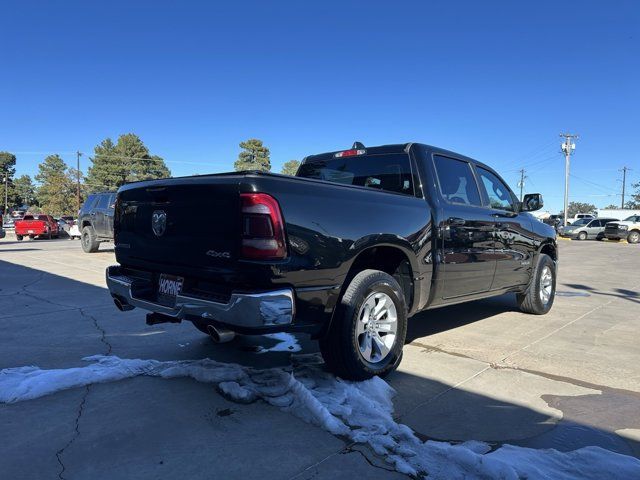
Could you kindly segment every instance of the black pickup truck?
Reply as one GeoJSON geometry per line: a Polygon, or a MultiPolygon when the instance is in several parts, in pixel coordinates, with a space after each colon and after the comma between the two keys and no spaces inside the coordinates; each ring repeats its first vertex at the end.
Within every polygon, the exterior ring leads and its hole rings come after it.
{"type": "Polygon", "coordinates": [[[554,302],[558,254],[555,230],[527,213],[543,206],[540,194],[527,195],[521,203],[494,169],[464,156],[424,144],[412,143],[367,148],[356,142],[352,149],[305,157],[295,177],[259,172],[237,172],[141,182],[125,185],[118,192],[114,219],[117,266],[108,267],[105,278],[118,309],[146,308],[148,323],[189,321],[216,340],[225,340],[237,333],[304,332],[318,339],[327,367],[344,378],[362,379],[392,371],[400,362],[409,317],[423,310],[513,292],[523,312],[545,315],[554,302]]]}

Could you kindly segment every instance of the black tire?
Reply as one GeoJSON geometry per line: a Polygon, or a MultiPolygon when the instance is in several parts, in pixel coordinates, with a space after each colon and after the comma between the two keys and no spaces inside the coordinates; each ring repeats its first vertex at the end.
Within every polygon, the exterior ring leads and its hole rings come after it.
{"type": "Polygon", "coordinates": [[[586,240],[588,235],[587,234],[586,232],[580,232],[577,237],[578,240],[582,241],[586,240]]]}
{"type": "Polygon", "coordinates": [[[532,314],[541,315],[548,313],[554,303],[556,288],[557,271],[555,262],[547,254],[539,254],[536,266],[530,286],[525,292],[517,294],[517,300],[521,311],[532,314]],[[544,304],[541,293],[542,288],[541,283],[541,278],[546,267],[550,268],[551,278],[551,290],[549,300],[544,304]]]}
{"type": "Polygon", "coordinates": [[[407,308],[401,287],[393,277],[384,272],[376,270],[364,270],[356,275],[350,283],[336,308],[331,326],[325,337],[321,339],[319,343],[321,352],[327,366],[333,373],[345,379],[354,380],[364,380],[377,375],[383,376],[396,369],[401,360],[407,326],[407,308]],[[397,319],[397,327],[395,339],[387,355],[378,362],[372,363],[366,360],[360,352],[360,346],[357,339],[356,330],[361,309],[368,298],[374,293],[385,293],[394,303],[397,319]]]}
{"type": "Polygon", "coordinates": [[[97,240],[95,232],[92,226],[85,226],[82,230],[81,244],[84,252],[87,253],[93,253],[98,251],[99,245],[99,241],[97,240]]]}
{"type": "Polygon", "coordinates": [[[23,236],[21,235],[16,235],[16,239],[17,241],[21,241],[23,240],[23,236]]]}
{"type": "Polygon", "coordinates": [[[35,235],[29,235],[30,240],[34,240],[35,239],[35,235]]]}
{"type": "Polygon", "coordinates": [[[635,230],[631,232],[630,232],[627,237],[627,242],[631,244],[635,244],[640,243],[640,232],[635,230]]]}

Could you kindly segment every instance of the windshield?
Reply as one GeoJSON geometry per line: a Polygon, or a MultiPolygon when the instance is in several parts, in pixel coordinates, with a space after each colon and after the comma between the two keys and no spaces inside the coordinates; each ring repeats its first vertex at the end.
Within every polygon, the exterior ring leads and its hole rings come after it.
{"type": "Polygon", "coordinates": [[[633,215],[623,220],[626,221],[634,222],[638,221],[639,218],[640,220],[640,216],[633,215]]]}
{"type": "Polygon", "coordinates": [[[414,195],[414,183],[408,154],[398,154],[362,155],[321,160],[312,160],[302,164],[297,174],[298,177],[312,178],[350,185],[362,186],[382,190],[414,195]]]}

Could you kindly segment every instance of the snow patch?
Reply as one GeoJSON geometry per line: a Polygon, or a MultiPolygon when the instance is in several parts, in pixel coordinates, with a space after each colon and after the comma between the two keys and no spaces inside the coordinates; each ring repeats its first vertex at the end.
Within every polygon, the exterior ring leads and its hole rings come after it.
{"type": "Polygon", "coordinates": [[[264,348],[264,347],[257,351],[257,353],[278,352],[298,352],[302,349],[295,336],[291,334],[283,332],[278,333],[266,334],[261,336],[278,341],[275,345],[269,348],[264,348]]]}
{"type": "Polygon", "coordinates": [[[336,435],[342,435],[358,443],[366,444],[399,472],[411,475],[428,475],[430,479],[479,478],[519,479],[524,478],[583,479],[617,478],[621,479],[640,478],[640,460],[596,447],[588,447],[565,453],[554,450],[541,450],[505,445],[494,451],[485,442],[471,441],[457,444],[419,440],[410,428],[394,421],[392,399],[396,392],[383,380],[376,377],[364,382],[349,382],[336,378],[324,371],[311,356],[301,356],[292,371],[281,369],[260,370],[206,359],[190,361],[165,361],[130,359],[98,355],[84,359],[92,363],[85,367],[45,370],[32,366],[0,370],[0,402],[12,403],[44,396],[60,390],[144,375],[165,378],[190,377],[200,382],[215,384],[220,392],[228,398],[245,403],[260,399],[336,435]]]}

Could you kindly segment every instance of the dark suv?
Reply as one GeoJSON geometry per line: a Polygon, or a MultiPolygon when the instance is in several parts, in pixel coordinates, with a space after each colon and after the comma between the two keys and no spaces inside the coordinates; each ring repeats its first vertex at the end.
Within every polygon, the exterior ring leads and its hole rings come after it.
{"type": "Polygon", "coordinates": [[[114,206],[116,195],[115,193],[98,193],[90,195],[83,205],[79,213],[78,225],[81,231],[81,242],[83,250],[88,253],[92,253],[97,251],[101,242],[109,241],[113,241],[113,228],[114,206]]]}

